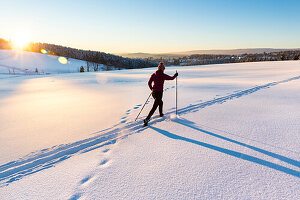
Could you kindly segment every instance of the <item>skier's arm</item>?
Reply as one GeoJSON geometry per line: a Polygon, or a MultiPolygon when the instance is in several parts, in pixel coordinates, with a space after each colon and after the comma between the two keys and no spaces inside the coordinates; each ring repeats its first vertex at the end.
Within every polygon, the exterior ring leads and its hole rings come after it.
{"type": "Polygon", "coordinates": [[[164,74],[164,79],[167,80],[174,80],[178,75],[177,71],[172,77],[166,74],[164,74]]]}
{"type": "Polygon", "coordinates": [[[152,75],[149,80],[148,83],[148,85],[151,91],[152,91],[153,87],[152,86],[153,79],[153,75],[152,75]]]}

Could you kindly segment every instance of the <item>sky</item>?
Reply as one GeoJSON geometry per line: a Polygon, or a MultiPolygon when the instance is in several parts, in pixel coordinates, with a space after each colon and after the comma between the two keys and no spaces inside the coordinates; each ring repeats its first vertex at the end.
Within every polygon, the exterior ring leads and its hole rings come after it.
{"type": "Polygon", "coordinates": [[[11,39],[17,34],[23,34],[35,42],[43,42],[89,50],[95,50],[110,53],[131,53],[135,52],[156,53],[177,52],[193,50],[250,48],[300,48],[300,0],[144,0],[53,0],[49,1],[33,0],[0,0],[0,38],[11,39]]]}

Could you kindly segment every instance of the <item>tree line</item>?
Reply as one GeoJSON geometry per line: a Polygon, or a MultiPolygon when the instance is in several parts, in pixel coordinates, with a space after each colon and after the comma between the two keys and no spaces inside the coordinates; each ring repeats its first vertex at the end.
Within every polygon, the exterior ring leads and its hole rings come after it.
{"type": "MultiPolygon", "coordinates": [[[[130,69],[141,68],[154,67],[158,65],[158,63],[151,61],[140,59],[136,59],[126,58],[119,56],[107,53],[97,51],[85,50],[67,47],[59,45],[44,43],[29,43],[24,49],[25,51],[41,53],[42,49],[46,50],[48,55],[52,55],[61,56],[68,58],[70,58],[87,61],[87,62],[94,63],[102,64],[107,66],[107,70],[112,69],[130,69]]],[[[11,42],[5,40],[0,38],[0,49],[12,49],[12,45],[11,42]]]]}
{"type": "Polygon", "coordinates": [[[148,61],[157,62],[161,61],[163,62],[167,65],[179,65],[183,66],[196,65],[219,64],[226,63],[251,62],[270,61],[296,60],[299,60],[300,56],[300,50],[291,50],[287,51],[276,52],[266,53],[249,54],[233,55],[229,55],[201,54],[196,54],[179,57],[169,58],[153,58],[151,57],[144,59],[148,61]]]}

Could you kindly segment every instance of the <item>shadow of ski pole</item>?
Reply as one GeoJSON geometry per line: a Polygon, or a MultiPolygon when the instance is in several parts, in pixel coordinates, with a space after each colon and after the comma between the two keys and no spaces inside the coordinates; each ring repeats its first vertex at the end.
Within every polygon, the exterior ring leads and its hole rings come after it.
{"type": "Polygon", "coordinates": [[[224,148],[213,145],[195,140],[180,136],[161,129],[154,127],[150,126],[148,127],[152,129],[163,135],[172,139],[179,140],[187,142],[194,144],[213,150],[232,156],[237,158],[251,162],[268,167],[269,168],[274,169],[293,176],[300,178],[300,172],[280,165],[271,162],[252,156],[242,153],[224,148]]]}

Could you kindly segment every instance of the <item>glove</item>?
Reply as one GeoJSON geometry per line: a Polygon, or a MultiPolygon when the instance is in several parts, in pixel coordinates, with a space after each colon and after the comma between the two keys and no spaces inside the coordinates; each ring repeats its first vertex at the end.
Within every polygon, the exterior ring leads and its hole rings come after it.
{"type": "Polygon", "coordinates": [[[178,75],[177,71],[174,75],[174,77],[177,77],[178,75]]]}

